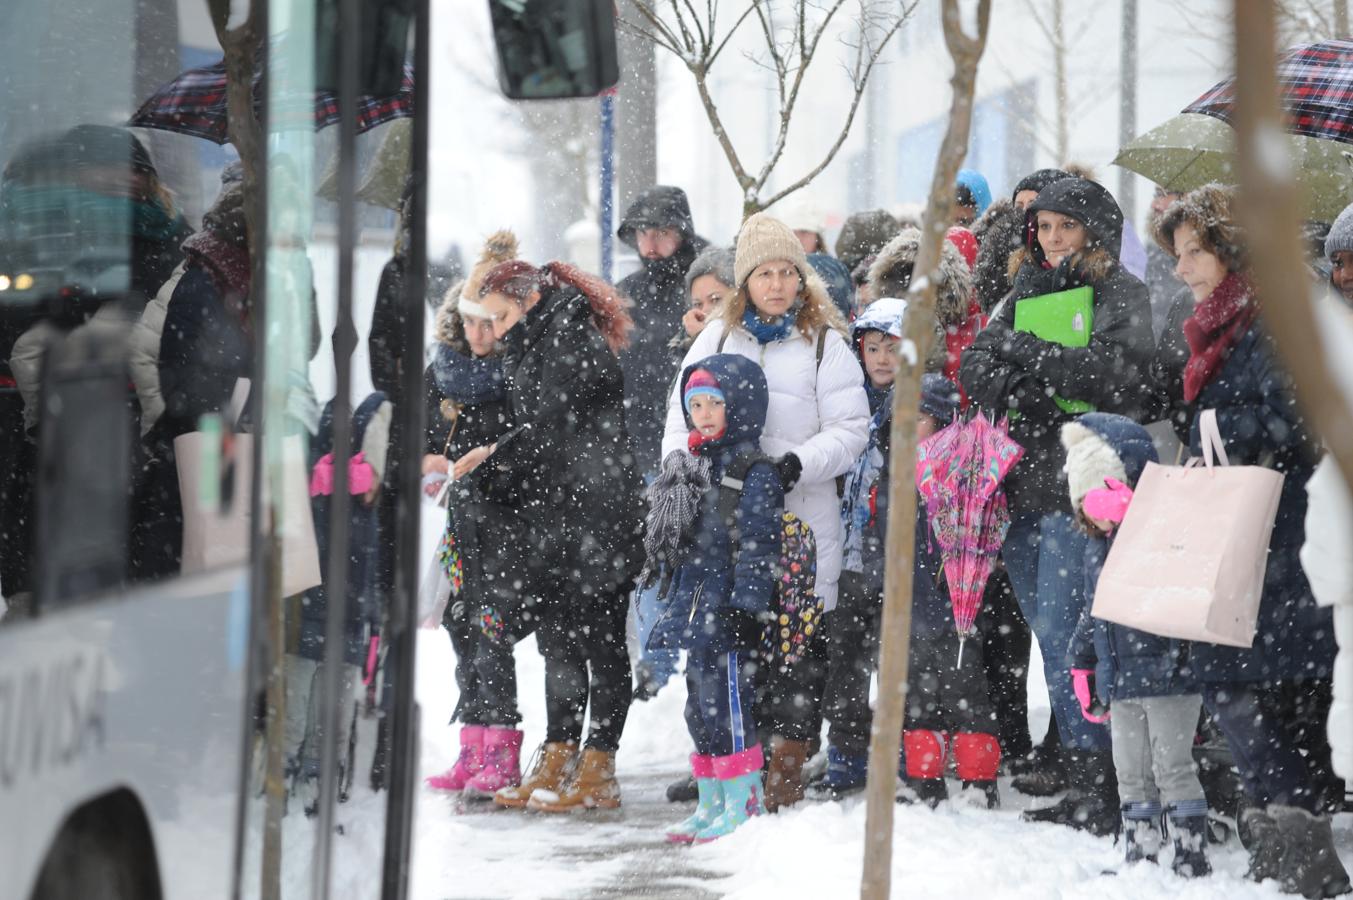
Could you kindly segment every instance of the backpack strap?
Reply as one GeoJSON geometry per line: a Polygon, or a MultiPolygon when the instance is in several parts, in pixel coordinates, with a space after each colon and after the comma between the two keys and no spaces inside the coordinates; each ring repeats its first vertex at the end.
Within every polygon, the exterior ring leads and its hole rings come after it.
{"type": "Polygon", "coordinates": [[[720,519],[731,531],[735,529],[737,507],[740,501],[747,473],[753,465],[759,462],[770,462],[769,456],[759,454],[743,454],[734,458],[725,469],[718,484],[719,492],[718,508],[720,519]]]}
{"type": "Polygon", "coordinates": [[[820,328],[818,337],[816,343],[816,366],[819,370],[823,360],[826,340],[829,328],[825,325],[820,328]]]}
{"type": "Polygon", "coordinates": [[[729,335],[729,330],[726,326],[719,338],[716,349],[716,354],[722,352],[729,335]]]}

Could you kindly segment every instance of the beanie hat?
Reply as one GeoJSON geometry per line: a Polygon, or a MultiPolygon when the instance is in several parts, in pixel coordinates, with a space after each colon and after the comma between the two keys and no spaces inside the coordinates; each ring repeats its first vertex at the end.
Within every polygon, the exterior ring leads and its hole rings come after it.
{"type": "Polygon", "coordinates": [[[875,254],[901,230],[901,223],[884,209],[856,212],[847,218],[836,241],[836,255],[853,273],[865,257],[875,254]]]}
{"type": "Polygon", "coordinates": [[[975,267],[979,246],[978,240],[970,229],[959,226],[955,226],[948,229],[945,236],[947,241],[957,248],[970,269],[975,267]]]}
{"type": "Polygon", "coordinates": [[[949,379],[938,373],[925,373],[922,378],[922,386],[920,412],[935,419],[943,427],[952,421],[960,406],[960,395],[957,386],[949,379]]]}
{"type": "Polygon", "coordinates": [[[791,261],[802,276],[811,270],[801,244],[798,238],[786,225],[765,213],[757,213],[748,218],[743,224],[737,240],[735,260],[735,288],[743,287],[753,271],[764,263],[781,259],[791,261]]]}
{"type": "Polygon", "coordinates": [[[1080,421],[1066,423],[1061,429],[1061,440],[1067,452],[1065,467],[1073,510],[1079,510],[1087,492],[1105,487],[1107,478],[1126,483],[1129,479],[1122,459],[1106,438],[1080,421]]]}
{"type": "Polygon", "coordinates": [[[691,401],[694,397],[702,395],[711,397],[720,402],[725,402],[725,396],[715,376],[706,369],[695,369],[687,380],[683,398],[683,407],[689,413],[691,401]]]}
{"type": "Polygon", "coordinates": [[[1351,204],[1338,215],[1325,239],[1324,250],[1327,258],[1332,257],[1334,253],[1342,251],[1353,251],[1353,204],[1351,204]]]}
{"type": "Polygon", "coordinates": [[[1044,168],[1027,175],[1018,182],[1012,192],[1011,197],[1012,202],[1022,191],[1031,190],[1038,194],[1046,187],[1057,181],[1068,178],[1073,177],[1070,173],[1064,170],[1055,168],[1044,168]]]}
{"type": "MultiPolygon", "coordinates": [[[[514,233],[509,230],[500,230],[487,237],[478,259],[460,288],[456,306],[460,314],[481,318],[490,318],[489,312],[480,302],[480,290],[487,273],[501,263],[515,258],[518,251],[518,243],[514,233]]],[[[452,292],[448,292],[449,299],[452,292]]]]}
{"type": "Polygon", "coordinates": [[[731,287],[735,285],[735,257],[733,251],[722,247],[709,247],[695,257],[686,273],[685,280],[686,294],[690,294],[695,280],[706,275],[711,275],[723,284],[731,287]]]}
{"type": "Polygon", "coordinates": [[[971,197],[978,215],[982,214],[991,203],[991,192],[986,178],[978,171],[971,169],[962,169],[957,173],[956,188],[965,189],[971,197]]]}

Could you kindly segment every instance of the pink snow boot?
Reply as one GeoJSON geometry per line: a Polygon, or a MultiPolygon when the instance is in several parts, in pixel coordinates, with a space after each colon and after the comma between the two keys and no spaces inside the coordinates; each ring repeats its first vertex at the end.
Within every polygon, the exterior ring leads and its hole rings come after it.
{"type": "Polygon", "coordinates": [[[424,783],[433,790],[451,792],[461,792],[466,786],[467,782],[483,768],[485,736],[489,729],[480,725],[464,725],[460,732],[461,751],[456,763],[443,774],[428,777],[424,783]]]}
{"type": "Polygon", "coordinates": [[[518,785],[521,781],[520,756],[523,733],[519,730],[490,726],[485,730],[483,766],[465,785],[464,794],[467,798],[490,799],[502,788],[518,785]]]}

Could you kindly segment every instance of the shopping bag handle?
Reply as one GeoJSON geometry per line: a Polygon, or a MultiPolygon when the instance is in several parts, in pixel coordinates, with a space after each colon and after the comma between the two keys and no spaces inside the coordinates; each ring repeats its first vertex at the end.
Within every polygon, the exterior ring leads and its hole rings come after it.
{"type": "Polygon", "coordinates": [[[1214,456],[1224,466],[1229,466],[1229,459],[1222,440],[1217,422],[1215,409],[1207,409],[1202,412],[1200,418],[1200,438],[1205,464],[1210,470],[1214,465],[1214,456]]]}

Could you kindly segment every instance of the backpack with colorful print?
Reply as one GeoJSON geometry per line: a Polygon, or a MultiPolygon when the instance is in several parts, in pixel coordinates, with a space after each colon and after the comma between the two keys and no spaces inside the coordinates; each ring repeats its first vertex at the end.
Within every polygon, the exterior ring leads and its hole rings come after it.
{"type": "MultiPolygon", "coordinates": [[[[823,600],[815,594],[816,558],[816,542],[811,527],[792,512],[782,512],[780,552],[775,568],[775,586],[770,605],[771,618],[762,636],[762,655],[783,670],[794,665],[803,658],[807,645],[819,628],[824,606],[823,600]]],[[[746,473],[757,462],[772,462],[764,455],[739,456],[729,464],[720,481],[719,514],[734,535],[733,556],[735,565],[739,548],[733,525],[746,473]]]]}

